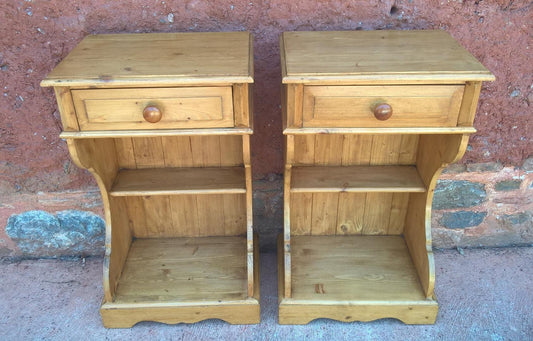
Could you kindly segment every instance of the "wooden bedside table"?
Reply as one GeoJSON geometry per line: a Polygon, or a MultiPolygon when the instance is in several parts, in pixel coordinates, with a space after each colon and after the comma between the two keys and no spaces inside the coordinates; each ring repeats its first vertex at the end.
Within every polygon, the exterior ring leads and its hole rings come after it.
{"type": "Polygon", "coordinates": [[[438,176],[445,166],[460,159],[465,151],[470,133],[474,133],[473,122],[482,81],[494,80],[493,75],[444,31],[358,31],[354,32],[286,32],[281,37],[281,48],[283,87],[283,121],[285,138],[284,233],[279,240],[279,323],[284,324],[305,324],[316,318],[329,318],[341,321],[368,321],[383,318],[396,318],[410,324],[427,324],[435,322],[438,306],[434,293],[435,269],[431,245],[431,210],[433,193],[438,176]]]}
{"type": "Polygon", "coordinates": [[[78,166],[89,170],[94,176],[100,188],[104,205],[106,225],[106,251],[104,261],[104,300],[100,310],[105,327],[128,327],[145,320],[168,323],[191,322],[216,318],[235,324],[259,323],[259,282],[257,242],[254,238],[252,223],[252,197],[249,136],[252,132],[251,84],[253,80],[252,36],[245,32],[227,33],[182,33],[98,35],[86,37],[42,82],[42,86],[54,86],[64,128],[61,138],[66,139],[71,156],[78,166]]]}

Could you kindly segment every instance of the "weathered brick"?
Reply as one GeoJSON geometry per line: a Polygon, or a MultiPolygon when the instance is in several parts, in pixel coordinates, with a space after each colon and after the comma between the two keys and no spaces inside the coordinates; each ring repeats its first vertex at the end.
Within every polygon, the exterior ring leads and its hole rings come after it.
{"type": "Polygon", "coordinates": [[[527,212],[521,212],[519,213],[512,214],[506,215],[502,215],[500,219],[505,223],[507,223],[513,225],[518,225],[523,224],[527,222],[532,223],[532,217],[531,213],[527,212]]]}
{"type": "Polygon", "coordinates": [[[461,211],[454,212],[444,212],[440,221],[441,225],[442,225],[448,228],[464,228],[478,226],[483,220],[486,216],[487,212],[461,211]]]}
{"type": "Polygon", "coordinates": [[[471,207],[479,205],[486,200],[486,196],[485,185],[480,183],[476,183],[464,180],[440,180],[437,184],[434,195],[433,205],[433,209],[450,209],[471,207]]]}
{"type": "Polygon", "coordinates": [[[519,189],[521,184],[521,180],[505,180],[496,183],[494,189],[497,191],[509,191],[519,189]]]}
{"type": "Polygon", "coordinates": [[[503,165],[501,163],[497,162],[490,162],[486,163],[476,163],[468,164],[467,167],[467,171],[470,172],[495,172],[499,171],[503,169],[503,165]]]}
{"type": "Polygon", "coordinates": [[[448,166],[443,170],[443,172],[444,174],[449,173],[461,173],[466,171],[467,167],[465,164],[452,164],[448,166]]]}
{"type": "Polygon", "coordinates": [[[78,256],[83,255],[100,255],[103,251],[105,235],[105,223],[100,217],[91,212],[69,210],[57,212],[57,217],[44,211],[27,211],[17,215],[13,215],[7,220],[6,233],[17,245],[25,256],[38,257],[78,256]]]}
{"type": "Polygon", "coordinates": [[[12,250],[6,247],[2,247],[4,246],[0,247],[0,257],[6,257],[11,255],[12,254],[12,250]]]}
{"type": "Polygon", "coordinates": [[[259,235],[259,243],[261,252],[272,252],[276,250],[276,236],[282,232],[283,220],[283,179],[281,175],[269,175],[266,179],[260,180],[254,180],[253,185],[254,190],[253,197],[254,229],[259,235]]]}
{"type": "Polygon", "coordinates": [[[533,156],[531,156],[524,160],[524,161],[522,165],[522,169],[529,173],[529,172],[533,172],[533,156]]]}

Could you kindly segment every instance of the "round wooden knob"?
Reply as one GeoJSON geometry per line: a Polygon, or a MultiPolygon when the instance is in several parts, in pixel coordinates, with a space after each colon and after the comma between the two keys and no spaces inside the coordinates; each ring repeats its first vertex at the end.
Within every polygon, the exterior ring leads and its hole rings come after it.
{"type": "Polygon", "coordinates": [[[389,119],[392,115],[393,111],[391,106],[389,104],[385,103],[381,103],[377,105],[376,105],[373,110],[374,116],[379,120],[385,120],[389,119]]]}
{"type": "Polygon", "coordinates": [[[156,123],[160,121],[162,117],[162,113],[161,112],[157,107],[153,106],[147,106],[143,111],[143,116],[146,121],[152,123],[156,123]]]}

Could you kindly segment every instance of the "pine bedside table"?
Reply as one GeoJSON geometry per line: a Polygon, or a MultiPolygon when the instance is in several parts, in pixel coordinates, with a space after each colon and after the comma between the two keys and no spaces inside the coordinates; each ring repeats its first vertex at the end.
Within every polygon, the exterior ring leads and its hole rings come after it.
{"type": "Polygon", "coordinates": [[[279,258],[279,323],[284,324],[305,324],[316,318],[328,318],[343,321],[368,321],[383,318],[395,318],[409,324],[430,324],[435,322],[438,306],[434,293],[435,269],[431,245],[431,210],[433,193],[438,176],[445,166],[460,159],[465,151],[470,133],[474,133],[473,122],[482,81],[494,80],[493,75],[444,31],[346,31],[342,32],[286,32],[281,37],[283,122],[285,138],[284,210],[284,233],[278,241],[279,258]]]}
{"type": "Polygon", "coordinates": [[[227,33],[181,33],[96,35],[87,37],[46,77],[41,86],[54,86],[64,130],[60,137],[66,139],[71,156],[78,166],[90,170],[100,188],[104,205],[106,225],[106,247],[103,276],[104,297],[101,313],[105,327],[129,327],[140,321],[155,321],[167,323],[190,323],[214,317],[235,324],[259,323],[259,294],[258,251],[252,228],[252,199],[250,153],[250,136],[252,129],[251,84],[253,80],[252,36],[245,32],[227,33]]]}

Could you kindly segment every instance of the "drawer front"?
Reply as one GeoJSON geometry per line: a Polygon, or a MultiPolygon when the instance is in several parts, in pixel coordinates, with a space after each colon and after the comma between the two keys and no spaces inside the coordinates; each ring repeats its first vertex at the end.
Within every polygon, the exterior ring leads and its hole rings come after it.
{"type": "Polygon", "coordinates": [[[411,85],[407,86],[304,86],[303,111],[303,127],[431,127],[456,126],[464,89],[464,85],[428,85],[420,86],[411,85]],[[379,104],[386,104],[392,108],[392,115],[388,119],[380,120],[375,117],[374,110],[379,104]]]}
{"type": "Polygon", "coordinates": [[[72,90],[72,95],[81,131],[82,130],[168,129],[185,128],[207,128],[234,127],[232,92],[232,87],[185,87],[183,88],[104,89],[72,90]],[[143,113],[147,107],[157,108],[157,122],[153,123],[144,118],[143,113]]]}

